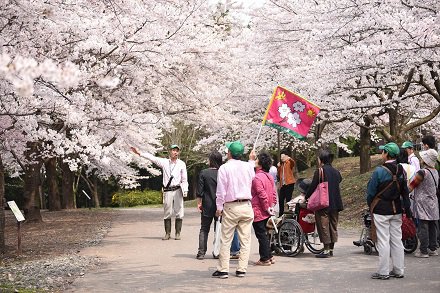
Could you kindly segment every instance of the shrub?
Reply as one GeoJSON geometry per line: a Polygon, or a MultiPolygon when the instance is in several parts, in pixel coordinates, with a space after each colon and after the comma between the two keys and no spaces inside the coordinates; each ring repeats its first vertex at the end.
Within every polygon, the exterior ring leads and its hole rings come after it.
{"type": "Polygon", "coordinates": [[[116,193],[112,196],[112,207],[130,207],[142,205],[161,204],[162,202],[162,194],[160,191],[150,190],[138,191],[140,190],[133,190],[129,191],[120,191],[116,193]]]}

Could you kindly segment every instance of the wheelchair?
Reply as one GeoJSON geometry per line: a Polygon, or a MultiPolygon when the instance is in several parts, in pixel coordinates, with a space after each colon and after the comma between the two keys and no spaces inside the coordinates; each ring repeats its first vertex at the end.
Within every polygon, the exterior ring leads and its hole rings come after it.
{"type": "Polygon", "coordinates": [[[294,210],[286,212],[281,218],[271,217],[268,222],[268,231],[270,238],[270,243],[272,251],[277,255],[292,256],[292,257],[304,252],[304,246],[311,252],[314,254],[320,254],[323,250],[323,244],[320,242],[314,221],[314,213],[306,209],[304,204],[300,203],[296,203],[294,210]]]}
{"type": "MultiPolygon", "coordinates": [[[[352,242],[356,246],[362,246],[365,254],[370,255],[375,251],[377,252],[376,246],[374,241],[370,237],[372,221],[371,215],[368,209],[362,212],[361,216],[364,226],[361,232],[360,239],[352,242]]],[[[415,236],[404,240],[402,238],[402,242],[404,247],[404,252],[407,254],[411,254],[417,249],[418,245],[418,239],[416,235],[415,236]]]]}

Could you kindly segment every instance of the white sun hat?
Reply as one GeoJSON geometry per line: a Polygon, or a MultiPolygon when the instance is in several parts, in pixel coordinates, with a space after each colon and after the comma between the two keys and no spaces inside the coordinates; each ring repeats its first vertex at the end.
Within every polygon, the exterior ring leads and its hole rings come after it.
{"type": "Polygon", "coordinates": [[[420,151],[420,156],[424,163],[430,167],[435,168],[436,163],[438,155],[437,151],[436,151],[433,149],[429,149],[425,151],[420,151]]]}

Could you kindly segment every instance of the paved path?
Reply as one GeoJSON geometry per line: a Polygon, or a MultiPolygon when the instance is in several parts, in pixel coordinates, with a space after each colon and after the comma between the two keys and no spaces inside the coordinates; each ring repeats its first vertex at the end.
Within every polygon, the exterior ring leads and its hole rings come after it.
{"type": "MultiPolygon", "coordinates": [[[[356,247],[351,243],[360,236],[357,232],[342,231],[340,239],[335,248],[335,257],[327,259],[317,259],[308,251],[296,257],[276,257],[276,264],[269,267],[257,267],[250,264],[245,278],[235,278],[236,261],[231,261],[231,273],[228,279],[215,279],[210,277],[218,262],[210,256],[202,261],[195,259],[198,244],[199,214],[195,211],[186,208],[181,241],[162,241],[163,231],[162,209],[146,208],[142,209],[122,209],[107,236],[99,246],[87,248],[81,254],[102,257],[102,264],[97,270],[88,272],[82,277],[76,280],[69,292],[232,292],[363,292],[407,292],[411,293],[426,292],[440,293],[440,257],[431,257],[427,259],[418,259],[410,255],[405,258],[406,270],[404,279],[376,280],[370,279],[370,275],[375,271],[378,257],[374,255],[365,255],[362,248],[356,247]]],[[[258,260],[258,244],[254,235],[252,241],[251,261],[258,260]]],[[[212,249],[212,238],[209,239],[208,251],[212,249]]]]}

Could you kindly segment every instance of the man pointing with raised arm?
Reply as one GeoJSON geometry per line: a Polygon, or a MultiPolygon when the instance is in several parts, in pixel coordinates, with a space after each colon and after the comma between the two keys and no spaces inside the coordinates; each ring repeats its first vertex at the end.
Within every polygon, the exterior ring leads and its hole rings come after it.
{"type": "Polygon", "coordinates": [[[174,212],[175,216],[175,240],[181,240],[180,236],[184,214],[183,197],[186,197],[188,192],[188,186],[186,165],[182,160],[178,159],[180,152],[180,147],[174,144],[170,146],[169,159],[157,157],[147,152],[139,153],[137,149],[133,147],[131,147],[132,152],[151,161],[162,169],[163,177],[163,195],[165,235],[161,240],[169,240],[171,232],[171,218],[174,212]]]}

